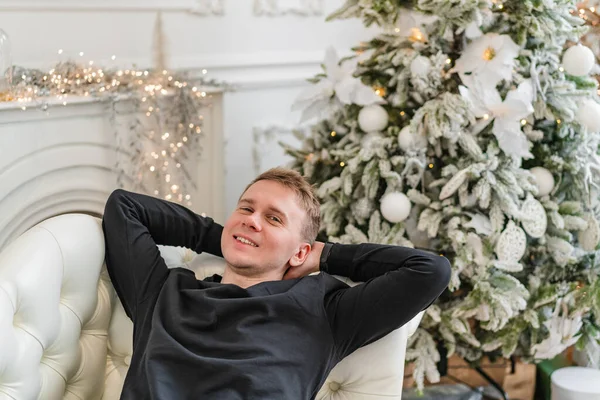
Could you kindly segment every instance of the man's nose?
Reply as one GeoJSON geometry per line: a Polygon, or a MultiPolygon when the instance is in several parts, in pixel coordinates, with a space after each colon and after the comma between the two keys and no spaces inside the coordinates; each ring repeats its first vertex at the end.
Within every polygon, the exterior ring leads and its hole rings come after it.
{"type": "Polygon", "coordinates": [[[247,226],[247,227],[256,231],[260,231],[261,230],[260,219],[258,214],[257,213],[253,213],[253,214],[247,216],[245,220],[244,219],[243,224],[247,226]]]}

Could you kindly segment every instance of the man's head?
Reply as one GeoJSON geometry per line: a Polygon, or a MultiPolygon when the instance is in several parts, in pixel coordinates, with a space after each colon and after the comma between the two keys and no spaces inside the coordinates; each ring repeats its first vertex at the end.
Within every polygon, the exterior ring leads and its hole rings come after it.
{"type": "Polygon", "coordinates": [[[284,272],[289,268],[301,265],[305,260],[318,233],[320,222],[320,206],[311,186],[297,171],[281,168],[275,168],[265,172],[252,181],[243,192],[234,211],[225,223],[221,243],[224,257],[228,264],[240,274],[260,274],[273,271],[284,272]]]}

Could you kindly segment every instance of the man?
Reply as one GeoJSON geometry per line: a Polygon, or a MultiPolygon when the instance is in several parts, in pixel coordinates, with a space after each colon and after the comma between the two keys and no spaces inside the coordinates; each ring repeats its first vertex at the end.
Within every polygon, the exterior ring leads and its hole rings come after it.
{"type": "Polygon", "coordinates": [[[370,244],[349,245],[315,242],[320,223],[319,205],[309,184],[295,171],[278,168],[263,173],[247,187],[224,227],[177,204],[122,190],[113,191],[107,202],[103,222],[106,244],[106,264],[114,286],[128,315],[134,323],[133,353],[121,399],[252,399],[313,399],[334,366],[353,351],[382,337],[406,323],[438,297],[450,281],[450,265],[446,258],[405,247],[370,244]],[[191,271],[182,268],[168,269],[156,244],[187,247],[198,253],[205,252],[224,257],[227,265],[222,277],[217,274],[199,282],[191,271]],[[351,288],[329,274],[345,276],[364,283],[351,288]]]}

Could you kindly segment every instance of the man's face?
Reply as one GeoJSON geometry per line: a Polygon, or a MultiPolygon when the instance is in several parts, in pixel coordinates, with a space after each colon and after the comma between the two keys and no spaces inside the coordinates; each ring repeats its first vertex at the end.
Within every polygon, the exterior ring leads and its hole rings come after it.
{"type": "Polygon", "coordinates": [[[298,262],[303,260],[302,253],[298,259],[299,249],[307,243],[301,239],[301,231],[307,217],[305,212],[297,203],[295,192],[276,182],[263,180],[255,183],[242,195],[236,209],[225,223],[221,241],[223,255],[228,264],[240,272],[244,270],[252,274],[280,269],[284,272],[290,265],[297,266],[298,262]]]}

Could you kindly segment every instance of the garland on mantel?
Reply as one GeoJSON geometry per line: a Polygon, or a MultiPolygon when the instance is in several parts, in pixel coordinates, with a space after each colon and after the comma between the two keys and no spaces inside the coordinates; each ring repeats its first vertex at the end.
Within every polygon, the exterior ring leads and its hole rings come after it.
{"type": "Polygon", "coordinates": [[[193,163],[201,152],[200,140],[203,134],[203,113],[211,104],[211,96],[207,88],[224,88],[223,84],[205,78],[207,71],[202,69],[202,76],[191,79],[186,73],[172,73],[166,70],[139,69],[109,70],[96,66],[90,61],[87,66],[73,62],[61,62],[47,72],[36,69],[28,69],[16,66],[12,68],[12,89],[0,99],[4,102],[17,102],[23,110],[33,107],[46,111],[52,106],[60,106],[90,98],[105,101],[110,105],[112,123],[116,140],[118,183],[119,187],[142,192],[186,205],[192,206],[192,194],[195,189],[193,163]]]}

